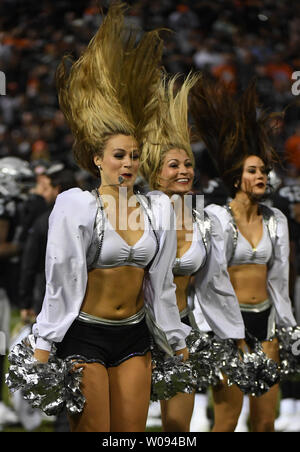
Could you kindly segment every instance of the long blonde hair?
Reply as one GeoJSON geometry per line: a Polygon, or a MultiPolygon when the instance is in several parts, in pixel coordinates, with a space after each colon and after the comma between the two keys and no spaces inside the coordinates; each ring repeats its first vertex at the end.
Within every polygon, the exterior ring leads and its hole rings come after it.
{"type": "Polygon", "coordinates": [[[157,113],[146,129],[146,140],[143,144],[140,167],[141,174],[148,182],[152,189],[159,189],[159,177],[165,156],[168,151],[172,149],[184,149],[194,165],[194,157],[190,142],[190,130],[188,120],[188,100],[189,92],[199,78],[199,74],[189,74],[184,81],[179,89],[176,91],[175,86],[179,79],[178,74],[169,78],[166,74],[163,76],[158,90],[159,106],[157,113]]]}
{"type": "Polygon", "coordinates": [[[74,137],[74,144],[73,149],[75,158],[79,166],[98,176],[98,171],[93,161],[93,157],[102,151],[109,137],[118,134],[133,135],[140,143],[143,139],[145,126],[152,119],[157,107],[157,88],[160,78],[160,64],[162,53],[162,43],[157,30],[152,31],[144,34],[137,43],[138,30],[128,28],[124,23],[124,14],[127,8],[125,4],[118,1],[112,4],[101,26],[78,61],[71,61],[71,69],[66,69],[71,58],[65,57],[59,65],[56,75],[59,103],[74,137]]]}

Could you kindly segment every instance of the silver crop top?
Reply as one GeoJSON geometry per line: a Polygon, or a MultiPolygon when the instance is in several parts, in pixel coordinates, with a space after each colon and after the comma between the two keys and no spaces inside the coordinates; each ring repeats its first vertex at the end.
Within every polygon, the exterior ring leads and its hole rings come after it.
{"type": "MultiPolygon", "coordinates": [[[[94,195],[90,192],[75,188],[65,191],[57,197],[54,208],[50,215],[45,270],[46,275],[45,296],[42,309],[32,330],[36,338],[36,348],[49,351],[53,342],[61,342],[74,320],[78,317],[86,292],[88,280],[88,269],[93,267],[93,262],[98,260],[98,255],[100,250],[100,259],[107,259],[105,263],[113,264],[112,259],[108,262],[108,254],[101,247],[117,239],[116,232],[105,231],[105,219],[94,195]],[[94,233],[97,226],[98,234],[94,233]]],[[[169,198],[161,192],[154,192],[144,198],[140,197],[146,223],[150,222],[151,227],[134,247],[132,252],[135,264],[138,260],[143,266],[154,256],[150,263],[143,282],[143,290],[147,316],[151,318],[156,327],[154,338],[166,353],[170,353],[170,347],[174,350],[182,350],[185,346],[185,339],[190,332],[190,327],[181,323],[176,300],[176,293],[171,266],[176,256],[176,231],[173,225],[173,212],[169,198]],[[147,249],[147,256],[139,259],[142,248],[147,249]]],[[[126,244],[122,243],[124,260],[126,244]]],[[[130,251],[127,247],[127,258],[130,251]]]]}
{"type": "MultiPolygon", "coordinates": [[[[145,212],[143,212],[144,222],[144,232],[141,238],[132,246],[128,245],[126,241],[117,233],[109,221],[106,215],[104,213],[104,233],[103,242],[101,246],[101,251],[90,269],[93,268],[111,268],[123,266],[134,266],[144,268],[151,262],[157,250],[157,244],[148,218],[145,212]]],[[[95,227],[93,234],[98,234],[97,227],[95,227]]]]}
{"type": "Polygon", "coordinates": [[[272,257],[273,249],[271,240],[265,223],[263,220],[263,234],[261,239],[256,248],[253,248],[247,239],[243,236],[239,230],[238,230],[236,247],[232,258],[230,262],[230,266],[236,265],[251,264],[259,264],[264,265],[268,263],[272,257]]]}
{"type": "MultiPolygon", "coordinates": [[[[222,228],[222,234],[224,241],[227,265],[229,267],[233,264],[253,263],[268,264],[267,269],[267,286],[268,296],[276,310],[276,323],[285,327],[292,326],[297,323],[293,315],[289,293],[289,235],[287,219],[281,211],[276,208],[261,204],[263,219],[263,236],[256,248],[256,252],[237,229],[233,218],[227,207],[213,204],[206,207],[207,212],[216,216],[222,228]],[[247,252],[247,258],[241,255],[247,252]]],[[[201,293],[206,293],[204,288],[201,293]]],[[[214,300],[211,296],[210,303],[214,300]]],[[[214,291],[218,294],[218,289],[214,291]]],[[[224,302],[224,309],[226,305],[224,302]]]]}
{"type": "Polygon", "coordinates": [[[202,265],[205,260],[206,255],[206,251],[204,247],[202,239],[196,221],[193,224],[193,236],[190,248],[186,251],[182,257],[176,259],[173,266],[173,273],[175,276],[182,275],[191,275],[195,273],[202,265]]]}

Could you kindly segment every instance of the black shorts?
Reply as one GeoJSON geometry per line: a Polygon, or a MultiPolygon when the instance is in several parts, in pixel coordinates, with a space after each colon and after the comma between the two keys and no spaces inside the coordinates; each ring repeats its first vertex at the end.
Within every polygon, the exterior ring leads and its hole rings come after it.
{"type": "Polygon", "coordinates": [[[181,317],[181,322],[189,326],[191,326],[189,316],[187,315],[185,316],[182,318],[181,317]]]}
{"type": "Polygon", "coordinates": [[[85,362],[98,362],[106,367],[114,367],[135,356],[144,356],[150,349],[150,343],[151,337],[144,317],[138,324],[114,326],[107,325],[86,323],[77,319],[73,323],[67,332],[62,342],[56,344],[58,357],[64,359],[68,357],[79,357],[85,362]]]}
{"type": "Polygon", "coordinates": [[[241,311],[242,316],[243,318],[246,331],[256,338],[260,341],[264,341],[268,340],[268,331],[269,319],[271,312],[272,307],[262,312],[245,312],[241,311]]]}

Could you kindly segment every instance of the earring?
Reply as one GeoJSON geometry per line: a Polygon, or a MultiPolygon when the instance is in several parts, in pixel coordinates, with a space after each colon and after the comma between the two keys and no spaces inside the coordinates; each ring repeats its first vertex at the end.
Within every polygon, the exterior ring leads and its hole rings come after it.
{"type": "Polygon", "coordinates": [[[101,165],[97,165],[97,166],[100,172],[102,169],[101,165]]]}

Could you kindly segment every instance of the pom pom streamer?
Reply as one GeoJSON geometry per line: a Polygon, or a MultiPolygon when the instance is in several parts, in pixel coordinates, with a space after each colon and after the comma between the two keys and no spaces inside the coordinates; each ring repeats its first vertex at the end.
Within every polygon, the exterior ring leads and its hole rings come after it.
{"type": "Polygon", "coordinates": [[[295,327],[278,327],[276,330],[276,334],[278,338],[279,342],[280,366],[280,374],[282,379],[287,378],[300,378],[300,326],[295,327]]]}
{"type": "Polygon", "coordinates": [[[236,384],[244,394],[258,397],[268,392],[271,387],[279,381],[279,367],[275,361],[267,357],[265,353],[261,349],[257,349],[250,353],[242,353],[242,360],[238,358],[240,362],[236,362],[236,366],[234,370],[235,362],[235,357],[231,362],[231,366],[233,366],[234,371],[232,375],[232,368],[228,368],[228,364],[224,364],[222,371],[228,376],[228,385],[236,384]]]}
{"type": "Polygon", "coordinates": [[[196,390],[207,390],[209,386],[217,384],[222,376],[220,369],[216,360],[219,356],[219,352],[221,347],[218,343],[214,342],[213,335],[199,332],[193,329],[187,340],[187,346],[189,350],[189,359],[183,362],[180,356],[170,357],[166,358],[164,353],[154,345],[152,351],[153,368],[152,377],[152,387],[151,398],[153,401],[160,400],[167,400],[175,396],[178,392],[191,393],[196,390]]]}
{"type": "Polygon", "coordinates": [[[242,353],[238,348],[235,341],[231,339],[222,340],[213,335],[211,342],[211,347],[214,361],[211,362],[218,368],[219,372],[227,376],[228,380],[228,385],[236,384],[243,393],[247,395],[259,396],[267,392],[272,386],[278,382],[279,378],[279,371],[277,363],[266,356],[262,349],[261,343],[256,339],[252,337],[252,353],[242,353]]]}
{"type": "Polygon", "coordinates": [[[189,351],[189,359],[193,372],[194,377],[196,380],[196,385],[195,387],[198,391],[207,390],[209,386],[216,386],[222,378],[222,375],[220,371],[220,351],[222,347],[215,339],[215,335],[208,333],[203,333],[193,329],[187,340],[187,344],[189,351]]]}
{"type": "Polygon", "coordinates": [[[50,354],[48,363],[43,364],[34,359],[34,354],[35,340],[33,335],[29,335],[13,348],[9,354],[8,358],[10,363],[9,371],[6,375],[6,382],[11,392],[22,389],[23,396],[30,404],[34,408],[39,408],[48,415],[57,415],[65,406],[70,414],[77,414],[81,412],[85,403],[85,399],[80,389],[80,385],[83,368],[77,368],[73,367],[79,362],[71,358],[63,360],[55,356],[55,347],[53,346],[50,354]]]}
{"type": "Polygon", "coordinates": [[[154,346],[152,353],[154,367],[152,377],[152,390],[151,397],[152,401],[169,399],[179,392],[191,393],[195,390],[206,390],[210,386],[217,386],[223,378],[222,373],[228,377],[228,386],[236,384],[243,393],[247,395],[259,396],[265,393],[275,384],[279,381],[279,369],[277,363],[266,356],[259,341],[251,337],[251,346],[252,352],[243,353],[238,349],[235,341],[231,339],[222,340],[210,333],[202,333],[193,329],[187,340],[187,344],[189,351],[189,358],[185,363],[177,356],[165,359],[165,355],[154,346]]]}
{"type": "Polygon", "coordinates": [[[153,367],[152,374],[152,380],[151,399],[152,401],[167,400],[175,396],[178,392],[189,393],[193,392],[196,382],[194,379],[192,370],[189,361],[183,362],[182,360],[182,356],[165,357],[165,353],[155,346],[153,347],[152,354],[153,367]]]}

